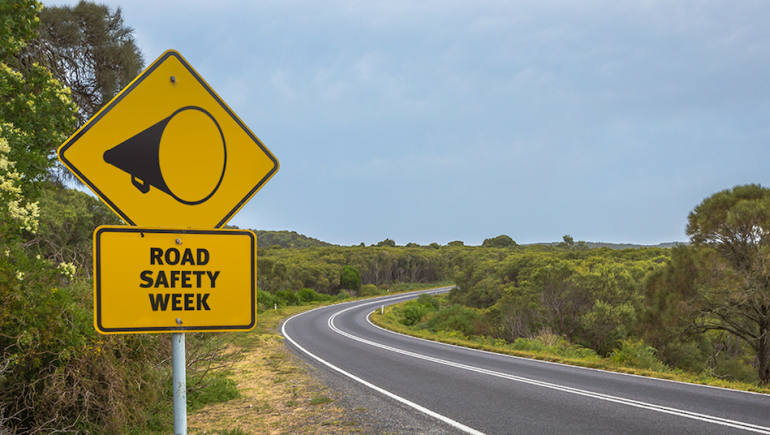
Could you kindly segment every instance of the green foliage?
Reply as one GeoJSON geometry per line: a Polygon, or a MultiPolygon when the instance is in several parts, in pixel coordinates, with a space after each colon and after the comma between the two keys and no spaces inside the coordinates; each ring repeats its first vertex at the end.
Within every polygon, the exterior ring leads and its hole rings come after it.
{"type": "Polygon", "coordinates": [[[402,324],[409,326],[415,325],[421,321],[423,317],[436,309],[431,305],[424,305],[416,301],[408,301],[403,307],[402,312],[403,318],[401,321],[402,324]]]}
{"type": "Polygon", "coordinates": [[[274,231],[254,230],[257,237],[258,245],[263,247],[267,247],[275,245],[285,248],[299,248],[322,247],[328,247],[333,245],[301,234],[294,231],[274,231]]]}
{"type": "Polygon", "coordinates": [[[40,14],[39,40],[27,47],[24,56],[47,66],[53,73],[57,80],[71,90],[72,97],[79,109],[79,125],[83,125],[144,69],[142,55],[134,39],[132,29],[124,25],[120,8],[112,11],[105,5],[80,0],[76,6],[46,6],[40,14]]]}
{"type": "Polygon", "coordinates": [[[488,248],[512,248],[517,246],[516,242],[510,237],[506,235],[501,235],[496,237],[484,240],[481,246],[488,248]]]}
{"type": "Polygon", "coordinates": [[[37,233],[31,236],[26,244],[34,247],[41,256],[48,259],[57,265],[64,263],[72,263],[78,272],[82,272],[85,277],[90,277],[93,264],[93,244],[92,237],[94,229],[101,225],[118,225],[122,223],[113,212],[101,201],[83,192],[77,190],[54,187],[44,191],[40,199],[40,223],[37,233]]]}
{"type": "Polygon", "coordinates": [[[275,293],[275,300],[279,306],[291,306],[300,305],[300,299],[298,295],[294,292],[290,290],[280,290],[275,293]]]}
{"type": "Polygon", "coordinates": [[[582,251],[590,249],[590,245],[584,241],[579,241],[575,244],[573,237],[569,235],[565,235],[563,238],[563,242],[558,243],[556,246],[563,249],[572,250],[582,251]]]}
{"type": "Polygon", "coordinates": [[[396,245],[395,241],[392,240],[388,238],[385,239],[385,240],[378,242],[376,246],[379,247],[395,247],[396,245]]]}
{"type": "MultiPolygon", "coordinates": [[[[461,333],[466,336],[479,335],[480,325],[484,320],[483,316],[476,310],[459,305],[451,305],[436,312],[426,323],[426,328],[434,332],[443,331],[456,331],[461,333]]],[[[433,310],[433,305],[429,307],[433,310]]]]}
{"type": "Polygon", "coordinates": [[[659,372],[669,371],[668,369],[660,360],[656,358],[656,349],[645,344],[642,340],[627,339],[621,341],[619,348],[613,350],[610,356],[611,361],[619,365],[623,365],[631,367],[653,370],[659,372]]]}
{"type": "Polygon", "coordinates": [[[770,190],[759,185],[752,184],[739,186],[716,193],[707,198],[692,211],[688,218],[687,233],[696,249],[714,250],[718,256],[703,275],[709,275],[702,281],[706,284],[697,288],[692,326],[699,331],[718,330],[725,331],[747,342],[755,350],[759,380],[764,385],[770,384],[770,283],[770,190]]]}
{"type": "Polygon", "coordinates": [[[306,288],[302,288],[297,294],[301,302],[304,303],[321,302],[328,301],[332,299],[330,295],[320,294],[313,290],[306,288]]]}
{"type": "Polygon", "coordinates": [[[351,290],[358,290],[361,284],[361,275],[358,269],[352,266],[347,265],[343,267],[342,273],[340,279],[340,284],[343,288],[351,290]]]}
{"type": "Polygon", "coordinates": [[[0,60],[5,60],[12,56],[16,55],[28,42],[36,36],[36,31],[39,21],[37,16],[42,6],[41,2],[32,0],[22,1],[6,1],[0,2],[0,60]]]}
{"type": "Polygon", "coordinates": [[[7,140],[10,145],[9,160],[13,161],[15,168],[20,174],[24,174],[24,181],[21,185],[23,195],[30,199],[36,199],[49,175],[49,170],[54,164],[56,160],[54,151],[74,129],[75,123],[76,106],[71,102],[69,90],[52,77],[50,72],[38,64],[25,65],[23,69],[11,59],[7,63],[0,60],[0,138],[7,140]]]}
{"type": "Polygon", "coordinates": [[[459,247],[464,246],[464,243],[465,242],[457,240],[459,241],[453,241],[448,243],[447,246],[455,247],[459,247]]]}
{"type": "Polygon", "coordinates": [[[258,289],[257,293],[258,311],[261,312],[265,310],[273,309],[277,303],[277,302],[273,295],[269,292],[258,289]]]}
{"type": "Polygon", "coordinates": [[[436,296],[428,294],[421,294],[416,300],[417,303],[422,305],[431,306],[437,310],[440,308],[441,304],[440,300],[436,296]]]}
{"type": "Polygon", "coordinates": [[[367,284],[360,287],[359,294],[361,296],[376,296],[385,294],[387,292],[384,290],[379,288],[373,284],[367,284]]]}

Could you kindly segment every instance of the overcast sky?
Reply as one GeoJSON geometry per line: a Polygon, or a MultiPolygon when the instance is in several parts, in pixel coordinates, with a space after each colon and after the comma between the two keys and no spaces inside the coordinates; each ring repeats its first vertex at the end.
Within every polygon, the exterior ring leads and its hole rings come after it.
{"type": "Polygon", "coordinates": [[[397,244],[463,241],[470,246],[504,233],[520,243],[559,241],[567,233],[577,240],[648,244],[685,240],[686,215],[708,195],[743,183],[770,184],[770,2],[763,1],[359,1],[207,1],[109,0],[103,3],[121,7],[126,25],[131,26],[148,65],[168,49],[178,50],[280,161],[280,170],[230,223],[242,228],[294,231],[335,244],[371,244],[391,237],[397,244]]]}

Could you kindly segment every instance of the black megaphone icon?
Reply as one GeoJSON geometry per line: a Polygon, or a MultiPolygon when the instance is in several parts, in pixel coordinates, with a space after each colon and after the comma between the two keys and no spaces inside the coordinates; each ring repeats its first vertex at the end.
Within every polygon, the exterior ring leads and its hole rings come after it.
{"type": "MultiPolygon", "coordinates": [[[[130,174],[133,185],[143,193],[147,193],[152,186],[166,193],[181,203],[188,205],[196,205],[204,202],[211,198],[220,186],[225,173],[227,154],[224,135],[221,128],[215,118],[205,109],[195,106],[187,106],[177,110],[171,115],[109,150],[105,151],[103,155],[104,161],[130,174]],[[221,144],[209,142],[203,146],[213,147],[209,149],[218,153],[218,147],[222,146],[222,169],[215,186],[209,193],[207,186],[204,190],[205,197],[198,199],[184,199],[173,192],[164,178],[161,166],[161,140],[167,127],[172,120],[179,115],[185,116],[198,115],[197,111],[204,114],[211,120],[218,131],[218,136],[221,140],[221,144]]],[[[212,127],[199,115],[192,124],[188,122],[185,129],[188,135],[198,128],[212,127]]],[[[190,178],[195,178],[196,174],[184,174],[190,178]]]]}

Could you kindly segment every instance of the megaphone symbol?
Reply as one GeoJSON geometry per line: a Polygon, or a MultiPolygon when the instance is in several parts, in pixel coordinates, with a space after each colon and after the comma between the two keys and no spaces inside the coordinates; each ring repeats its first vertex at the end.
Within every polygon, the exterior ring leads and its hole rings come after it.
{"type": "Polygon", "coordinates": [[[144,194],[150,191],[150,185],[164,192],[183,204],[196,205],[207,201],[218,189],[224,177],[227,155],[224,135],[216,119],[205,109],[195,106],[189,106],[176,110],[173,114],[116,146],[104,152],[103,157],[106,162],[130,174],[133,185],[144,194]]]}

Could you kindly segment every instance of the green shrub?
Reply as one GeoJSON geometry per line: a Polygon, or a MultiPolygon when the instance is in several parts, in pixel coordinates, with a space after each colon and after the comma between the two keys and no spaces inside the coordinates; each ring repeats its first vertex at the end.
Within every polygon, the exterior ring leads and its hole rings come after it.
{"type": "Polygon", "coordinates": [[[377,287],[376,285],[372,284],[367,284],[360,287],[359,294],[361,296],[375,296],[382,295],[386,294],[386,291],[377,287]]]}
{"type": "Polygon", "coordinates": [[[300,299],[298,295],[294,292],[290,290],[280,290],[275,293],[275,299],[279,306],[293,306],[300,305],[300,299]]]}
{"type": "Polygon", "coordinates": [[[341,292],[331,298],[331,301],[336,302],[351,298],[351,296],[350,295],[344,292],[341,292]]]}
{"type": "Polygon", "coordinates": [[[434,309],[438,310],[440,307],[440,300],[436,297],[432,295],[426,294],[421,294],[416,300],[418,304],[433,306],[434,309]]]}
{"type": "Polygon", "coordinates": [[[344,265],[342,273],[340,277],[340,284],[343,288],[351,290],[356,290],[360,287],[361,281],[361,275],[358,269],[352,266],[344,265]]]}
{"type": "Polygon", "coordinates": [[[403,307],[402,314],[403,318],[400,322],[405,325],[409,326],[413,326],[420,322],[424,316],[435,309],[430,305],[423,305],[415,301],[408,301],[403,307]]]}
{"type": "Polygon", "coordinates": [[[321,302],[328,301],[332,299],[331,295],[321,294],[317,293],[315,290],[304,288],[297,292],[297,296],[299,297],[300,301],[304,303],[321,302]]]}
{"type": "Polygon", "coordinates": [[[257,290],[257,295],[258,311],[261,312],[265,310],[273,309],[276,303],[277,303],[274,297],[271,293],[261,290],[257,290]]]}
{"type": "Polygon", "coordinates": [[[658,371],[666,371],[667,367],[655,356],[657,350],[645,344],[642,340],[627,339],[621,341],[621,348],[613,350],[610,356],[611,361],[617,364],[636,368],[647,369],[658,371]]]}
{"type": "Polygon", "coordinates": [[[452,305],[436,312],[426,323],[428,329],[435,332],[442,331],[457,331],[466,336],[477,335],[476,325],[483,321],[483,316],[476,310],[459,305],[452,305]]]}

